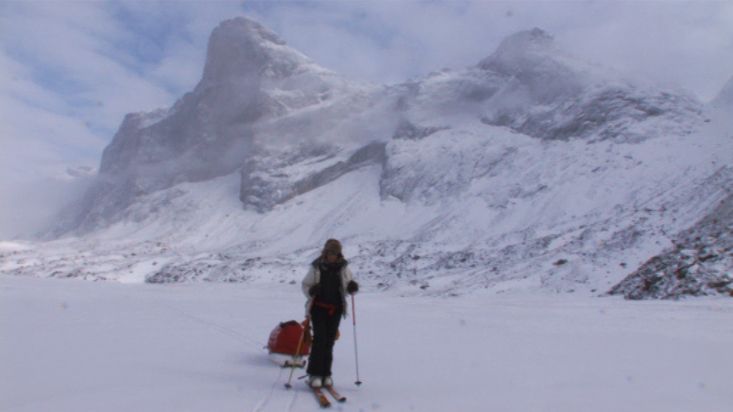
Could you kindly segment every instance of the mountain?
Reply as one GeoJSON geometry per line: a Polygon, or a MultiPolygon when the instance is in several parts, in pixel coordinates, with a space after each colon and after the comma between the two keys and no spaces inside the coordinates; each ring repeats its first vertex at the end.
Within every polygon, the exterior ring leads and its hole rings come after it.
{"type": "Polygon", "coordinates": [[[728,107],[733,108],[733,77],[731,77],[721,90],[714,100],[712,102],[713,105],[717,107],[728,107]]]}
{"type": "Polygon", "coordinates": [[[203,77],[194,90],[184,96],[170,109],[127,115],[110,144],[103,152],[98,182],[62,229],[77,228],[88,231],[121,219],[120,213],[134,202],[137,197],[189,181],[201,181],[233,172],[239,168],[247,154],[256,150],[255,140],[257,136],[255,125],[291,112],[322,104],[351,90],[351,86],[334,74],[316,65],[302,54],[288,47],[278,36],[252,20],[239,18],[223,22],[213,32],[209,41],[203,77]]]}
{"type": "Polygon", "coordinates": [[[468,68],[441,71],[396,85],[382,86],[352,83],[316,65],[256,22],[242,18],[224,22],[212,32],[202,81],[170,109],[127,116],[104,155],[96,183],[59,227],[68,237],[31,251],[14,252],[27,263],[8,265],[16,275],[45,271],[53,276],[152,282],[209,281],[298,282],[301,268],[329,236],[343,239],[352,265],[369,287],[408,293],[449,295],[484,290],[499,292],[521,289],[602,294],[673,244],[678,235],[707,215],[726,195],[733,149],[727,125],[691,96],[628,82],[608,69],[591,65],[560,49],[549,34],[537,28],[508,36],[492,54],[468,68]]]}

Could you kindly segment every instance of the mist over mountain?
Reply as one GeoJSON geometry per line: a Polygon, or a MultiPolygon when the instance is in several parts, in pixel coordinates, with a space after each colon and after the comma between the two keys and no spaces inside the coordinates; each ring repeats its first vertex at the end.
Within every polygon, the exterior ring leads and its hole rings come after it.
{"type": "MultiPolygon", "coordinates": [[[[442,71],[391,86],[355,83],[317,65],[260,24],[243,17],[222,22],[211,34],[202,81],[171,108],[127,115],[104,153],[95,183],[55,228],[66,237],[51,243],[68,252],[48,254],[42,250],[11,252],[20,257],[34,255],[33,263],[16,263],[3,270],[21,275],[41,269],[50,276],[153,282],[208,281],[291,282],[301,276],[292,269],[306,263],[327,237],[344,239],[350,259],[370,287],[414,293],[460,294],[482,289],[498,292],[522,289],[603,294],[716,210],[733,181],[733,144],[728,121],[691,96],[626,81],[608,69],[585,63],[557,46],[551,35],[537,28],[508,36],[494,52],[470,67],[442,71]],[[89,244],[93,254],[72,251],[89,244]]],[[[725,283],[732,264],[726,242],[712,270],[725,283]]],[[[700,287],[690,294],[729,292],[730,282],[716,288],[700,287]]]]}

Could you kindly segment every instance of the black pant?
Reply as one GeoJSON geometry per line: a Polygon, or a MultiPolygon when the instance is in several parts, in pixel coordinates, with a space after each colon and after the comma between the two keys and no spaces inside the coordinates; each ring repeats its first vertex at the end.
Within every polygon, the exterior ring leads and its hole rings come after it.
{"type": "Polygon", "coordinates": [[[328,309],[317,307],[311,308],[311,322],[313,326],[313,340],[307,368],[307,375],[326,377],[332,375],[331,370],[333,359],[333,349],[340,322],[342,315],[342,310],[329,311],[328,309]]]}

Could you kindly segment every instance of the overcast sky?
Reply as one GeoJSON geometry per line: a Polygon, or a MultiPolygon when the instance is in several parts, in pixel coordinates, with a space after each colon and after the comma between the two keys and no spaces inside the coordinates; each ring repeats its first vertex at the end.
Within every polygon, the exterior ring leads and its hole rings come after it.
{"type": "Polygon", "coordinates": [[[683,88],[703,100],[710,100],[733,74],[733,1],[709,2],[647,1],[643,2],[585,1],[490,2],[486,1],[300,1],[178,2],[0,1],[0,194],[0,215],[11,213],[12,194],[39,178],[59,175],[69,166],[97,166],[104,146],[111,140],[125,113],[171,106],[177,98],[194,87],[202,73],[208,35],[221,20],[243,15],[259,21],[319,64],[349,77],[379,83],[395,83],[446,67],[458,68],[470,65],[489,55],[506,35],[538,26],[552,34],[565,49],[586,59],[612,67],[632,78],[683,88]]]}

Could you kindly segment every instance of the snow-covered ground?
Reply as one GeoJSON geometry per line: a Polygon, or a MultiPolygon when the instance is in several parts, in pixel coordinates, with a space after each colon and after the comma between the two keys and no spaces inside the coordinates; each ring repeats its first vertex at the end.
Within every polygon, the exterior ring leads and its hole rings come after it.
{"type": "MultiPolygon", "coordinates": [[[[357,312],[361,386],[356,388],[352,323],[344,320],[335,352],[335,375],[338,387],[349,399],[346,404],[335,404],[333,409],[349,411],[645,411],[729,411],[733,401],[730,385],[733,380],[733,302],[724,298],[669,302],[630,302],[615,298],[597,298],[521,293],[492,295],[475,294],[458,298],[432,297],[399,297],[388,292],[366,292],[357,296],[357,312]]],[[[156,285],[0,276],[0,411],[306,411],[319,409],[300,379],[289,392],[284,387],[289,372],[271,364],[263,347],[270,332],[279,321],[303,318],[303,299],[296,284],[196,284],[156,285]]]]}

